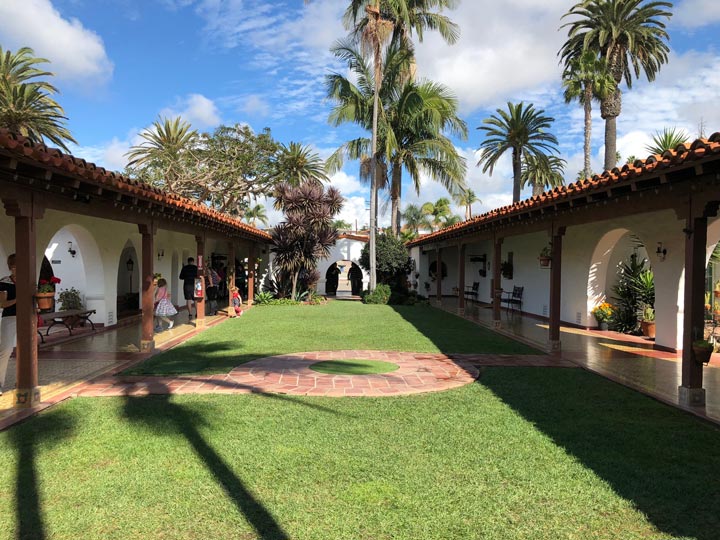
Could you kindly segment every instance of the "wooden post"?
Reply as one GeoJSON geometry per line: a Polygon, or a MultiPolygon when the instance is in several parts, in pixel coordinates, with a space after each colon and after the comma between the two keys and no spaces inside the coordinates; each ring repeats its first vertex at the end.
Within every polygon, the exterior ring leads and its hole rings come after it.
{"type": "Polygon", "coordinates": [[[37,330],[37,312],[34,300],[37,285],[36,264],[36,220],[43,217],[44,209],[35,203],[31,193],[26,200],[3,200],[7,215],[15,217],[16,281],[16,377],[15,406],[21,408],[30,408],[40,403],[41,397],[38,379],[37,330]]]}
{"type": "Polygon", "coordinates": [[[458,246],[458,305],[457,309],[458,315],[465,315],[465,264],[466,244],[460,243],[458,246]]]}
{"type": "Polygon", "coordinates": [[[154,272],[154,235],[156,230],[153,224],[147,225],[141,223],[138,227],[142,238],[141,255],[141,305],[142,311],[141,334],[140,351],[152,351],[154,347],[154,298],[155,286],[153,278],[154,272]]]}
{"type": "Polygon", "coordinates": [[[550,297],[549,316],[549,343],[551,350],[556,351],[561,349],[560,329],[561,293],[562,257],[562,240],[565,233],[565,227],[560,227],[552,236],[552,245],[551,254],[552,258],[551,265],[550,297]]]}
{"type": "Polygon", "coordinates": [[[205,242],[204,236],[196,236],[197,256],[196,260],[198,268],[198,279],[200,279],[202,293],[201,297],[196,299],[196,327],[203,327],[205,324],[205,301],[206,291],[204,275],[205,277],[205,262],[204,258],[205,242]]]}
{"type": "Polygon", "coordinates": [[[228,316],[232,318],[236,316],[233,304],[231,288],[235,286],[235,243],[231,240],[228,244],[229,249],[228,258],[228,263],[226,269],[226,279],[228,286],[228,293],[229,291],[228,300],[229,301],[228,308],[228,316]]]}
{"type": "Polygon", "coordinates": [[[439,307],[442,303],[442,249],[438,244],[436,252],[436,302],[439,307]]]}
{"type": "Polygon", "coordinates": [[[493,324],[496,329],[501,327],[501,297],[502,292],[501,285],[501,269],[502,247],[503,239],[501,238],[494,241],[494,250],[492,263],[493,273],[493,292],[493,324]]]}
{"type": "Polygon", "coordinates": [[[703,366],[695,361],[692,349],[693,340],[704,338],[704,304],[705,264],[707,233],[707,217],[689,217],[686,223],[684,296],[683,335],[683,342],[681,376],[681,384],[678,388],[680,405],[691,406],[701,406],[705,404],[705,391],[702,387],[703,383],[703,366]]]}
{"type": "Polygon", "coordinates": [[[247,269],[246,271],[247,275],[247,286],[248,290],[247,297],[247,305],[250,306],[253,304],[254,298],[255,276],[256,252],[256,246],[254,242],[250,246],[247,269]]]}

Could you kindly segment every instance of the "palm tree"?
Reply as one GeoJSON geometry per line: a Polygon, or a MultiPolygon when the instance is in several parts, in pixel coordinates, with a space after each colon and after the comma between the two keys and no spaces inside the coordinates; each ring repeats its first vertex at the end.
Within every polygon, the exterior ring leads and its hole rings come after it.
{"type": "Polygon", "coordinates": [[[396,29],[402,28],[408,36],[414,31],[418,34],[418,39],[422,42],[422,33],[425,28],[440,28],[428,16],[430,8],[436,8],[440,4],[448,3],[453,0],[379,0],[351,0],[345,15],[346,27],[351,28],[361,36],[360,42],[365,50],[372,53],[374,69],[374,85],[373,114],[371,137],[371,182],[369,250],[370,264],[369,287],[371,291],[376,287],[376,238],[377,198],[378,126],[380,103],[380,92],[382,81],[382,46],[396,29]],[[380,6],[386,11],[390,18],[385,18],[380,6]]]}
{"type": "Polygon", "coordinates": [[[454,201],[459,205],[465,207],[465,220],[468,220],[472,218],[472,204],[478,202],[483,203],[476,195],[473,190],[469,188],[464,188],[466,189],[462,189],[453,196],[454,201]]]}
{"type": "Polygon", "coordinates": [[[248,223],[254,227],[256,227],[256,222],[259,221],[265,225],[268,225],[268,220],[265,207],[261,204],[257,204],[252,207],[245,210],[244,214],[244,218],[248,223]]]}
{"type": "Polygon", "coordinates": [[[323,161],[316,152],[314,154],[309,146],[304,146],[295,142],[290,142],[288,146],[282,145],[276,161],[276,171],[272,178],[278,182],[287,182],[293,186],[298,186],[305,182],[320,183],[330,181],[325,171],[325,165],[323,161]]]}
{"type": "Polygon", "coordinates": [[[546,189],[558,187],[564,184],[564,179],[563,174],[566,161],[558,156],[541,154],[539,155],[527,155],[523,157],[522,172],[522,186],[533,185],[533,196],[541,195],[546,189]]]}
{"type": "Polygon", "coordinates": [[[483,165],[482,171],[492,174],[495,166],[502,155],[508,150],[512,150],[513,182],[513,202],[518,202],[520,198],[522,167],[522,158],[525,153],[536,156],[550,152],[556,153],[557,138],[546,130],[550,128],[554,118],[545,116],[542,109],[535,109],[532,103],[525,107],[523,102],[516,104],[507,102],[508,112],[497,108],[497,114],[483,120],[483,124],[489,124],[478,128],[488,133],[480,148],[481,154],[478,166],[483,165]]]}
{"type": "Polygon", "coordinates": [[[609,71],[615,82],[615,89],[601,98],[601,115],[605,122],[605,169],[610,170],[615,166],[616,146],[616,119],[621,111],[621,92],[618,85],[624,80],[628,88],[632,87],[633,75],[638,79],[642,70],[651,83],[659,70],[668,59],[669,48],[666,42],[669,38],[665,28],[665,21],[671,17],[672,3],[665,1],[625,0],[582,0],[573,6],[563,17],[572,17],[572,21],[565,24],[560,28],[568,27],[568,39],[559,52],[566,68],[586,50],[594,51],[606,59],[609,71]]]}
{"type": "Polygon", "coordinates": [[[36,143],[42,143],[43,139],[47,139],[66,151],[69,151],[65,143],[67,141],[76,143],[70,132],[64,125],[67,119],[61,106],[37,85],[31,83],[29,84],[9,85],[0,92],[0,126],[14,132],[24,136],[36,143]]]}
{"type": "Polygon", "coordinates": [[[573,58],[563,74],[564,97],[567,104],[576,99],[583,105],[584,111],[584,177],[589,177],[591,173],[591,148],[592,100],[596,95],[605,96],[614,90],[615,84],[614,80],[607,70],[607,63],[604,58],[599,58],[596,52],[587,49],[579,57],[573,58]]]}
{"type": "Polygon", "coordinates": [[[659,131],[654,134],[652,144],[647,145],[645,148],[649,153],[661,155],[668,150],[674,150],[678,145],[687,143],[691,140],[689,134],[683,130],[674,127],[672,128],[664,128],[662,132],[659,131]]]}
{"type": "Polygon", "coordinates": [[[409,203],[405,209],[403,216],[405,223],[405,227],[416,235],[419,234],[420,229],[430,228],[431,226],[427,216],[420,207],[409,203]]]}
{"type": "Polygon", "coordinates": [[[178,116],[173,119],[163,118],[154,122],[152,126],[144,130],[139,136],[145,141],[139,145],[133,146],[126,155],[129,159],[129,166],[136,166],[140,168],[153,168],[161,175],[163,185],[168,191],[175,192],[179,188],[178,184],[183,172],[185,160],[194,149],[198,138],[197,132],[193,130],[190,124],[178,116]]]}
{"type": "Polygon", "coordinates": [[[421,212],[431,220],[430,224],[433,231],[447,224],[448,220],[452,219],[452,214],[450,206],[451,202],[448,198],[443,197],[437,200],[435,203],[429,202],[424,203],[421,208],[421,212]]]}
{"type": "Polygon", "coordinates": [[[65,142],[76,142],[65,125],[67,118],[62,108],[51,96],[59,91],[47,81],[36,79],[40,77],[53,76],[53,73],[39,69],[37,64],[50,62],[46,59],[35,57],[32,49],[24,47],[14,52],[0,48],[0,126],[22,135],[37,143],[42,143],[43,139],[47,139],[68,152],[65,142]]]}
{"type": "MultiPolygon", "coordinates": [[[[421,171],[453,191],[462,186],[466,170],[465,163],[450,140],[442,132],[447,131],[461,137],[466,137],[466,125],[457,115],[457,100],[444,86],[429,82],[419,83],[404,81],[404,72],[409,56],[406,50],[392,45],[386,49],[381,97],[382,108],[379,130],[379,149],[377,153],[376,176],[378,189],[387,185],[386,166],[390,168],[392,179],[390,186],[392,213],[392,233],[397,237],[400,229],[400,208],[403,167],[408,171],[419,195],[421,171]]],[[[350,121],[365,127],[369,126],[372,98],[372,71],[360,52],[347,42],[341,42],[332,51],[344,60],[357,75],[356,84],[341,74],[333,74],[327,77],[328,96],[337,103],[328,120],[334,125],[350,121]]],[[[367,138],[357,138],[346,143],[328,159],[331,171],[342,167],[343,156],[361,161],[361,179],[371,179],[369,152],[370,142],[367,138]]]]}

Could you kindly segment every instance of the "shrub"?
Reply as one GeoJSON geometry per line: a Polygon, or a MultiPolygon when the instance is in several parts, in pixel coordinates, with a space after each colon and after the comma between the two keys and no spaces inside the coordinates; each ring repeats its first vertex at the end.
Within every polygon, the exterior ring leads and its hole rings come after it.
{"type": "Polygon", "coordinates": [[[78,290],[73,287],[69,289],[62,290],[59,294],[59,301],[61,305],[61,311],[72,310],[78,310],[83,309],[82,299],[78,290]]]}
{"type": "Polygon", "coordinates": [[[391,290],[389,286],[385,284],[379,283],[374,291],[370,292],[366,291],[363,292],[363,302],[366,304],[387,304],[390,298],[391,294],[391,290]]]}
{"type": "Polygon", "coordinates": [[[268,303],[274,299],[274,295],[270,292],[266,291],[261,291],[255,295],[254,303],[259,305],[263,305],[268,303]]]}
{"type": "MultiPolygon", "coordinates": [[[[389,285],[395,290],[407,289],[407,276],[413,269],[413,261],[408,255],[408,251],[402,241],[391,235],[382,234],[377,236],[376,251],[376,262],[377,282],[389,285]]],[[[368,272],[370,268],[369,247],[367,244],[363,248],[359,260],[360,266],[368,272]]]]}

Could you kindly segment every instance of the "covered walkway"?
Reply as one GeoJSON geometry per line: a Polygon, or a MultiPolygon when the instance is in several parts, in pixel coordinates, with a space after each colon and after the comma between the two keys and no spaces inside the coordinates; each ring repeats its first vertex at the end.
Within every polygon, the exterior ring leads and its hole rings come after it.
{"type": "MultiPolygon", "coordinates": [[[[562,359],[570,361],[588,370],[664,402],[720,423],[720,354],[715,354],[709,366],[703,367],[706,395],[706,407],[698,406],[689,407],[681,405],[677,391],[682,375],[682,354],[653,350],[653,342],[643,338],[607,331],[584,330],[563,325],[560,329],[563,350],[552,353],[562,359]]],[[[548,323],[540,318],[502,311],[502,329],[497,331],[542,350],[549,350],[548,335],[548,323]]],[[[489,328],[494,328],[492,304],[468,303],[463,317],[489,328]]],[[[453,313],[457,313],[457,298],[444,297],[440,308],[453,313]]]]}

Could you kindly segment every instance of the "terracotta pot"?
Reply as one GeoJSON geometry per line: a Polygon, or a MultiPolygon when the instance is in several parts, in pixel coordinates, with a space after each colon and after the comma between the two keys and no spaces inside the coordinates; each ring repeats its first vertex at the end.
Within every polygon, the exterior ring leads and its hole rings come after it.
{"type": "Polygon", "coordinates": [[[655,338],[655,322],[645,321],[641,321],[641,328],[643,336],[651,338],[655,338]]]}
{"type": "Polygon", "coordinates": [[[53,308],[55,300],[55,292],[51,292],[41,293],[39,292],[35,294],[35,297],[38,309],[43,310],[48,310],[53,308]]]}
{"type": "Polygon", "coordinates": [[[716,289],[715,291],[714,289],[714,296],[716,297],[720,297],[720,290],[716,289]]]}
{"type": "Polygon", "coordinates": [[[541,267],[545,267],[545,268],[549,267],[551,262],[551,258],[549,257],[539,257],[538,259],[541,267]]]}
{"type": "Polygon", "coordinates": [[[712,352],[713,352],[712,348],[700,347],[694,345],[692,346],[693,356],[695,360],[698,364],[708,364],[711,358],[712,352]]]}

